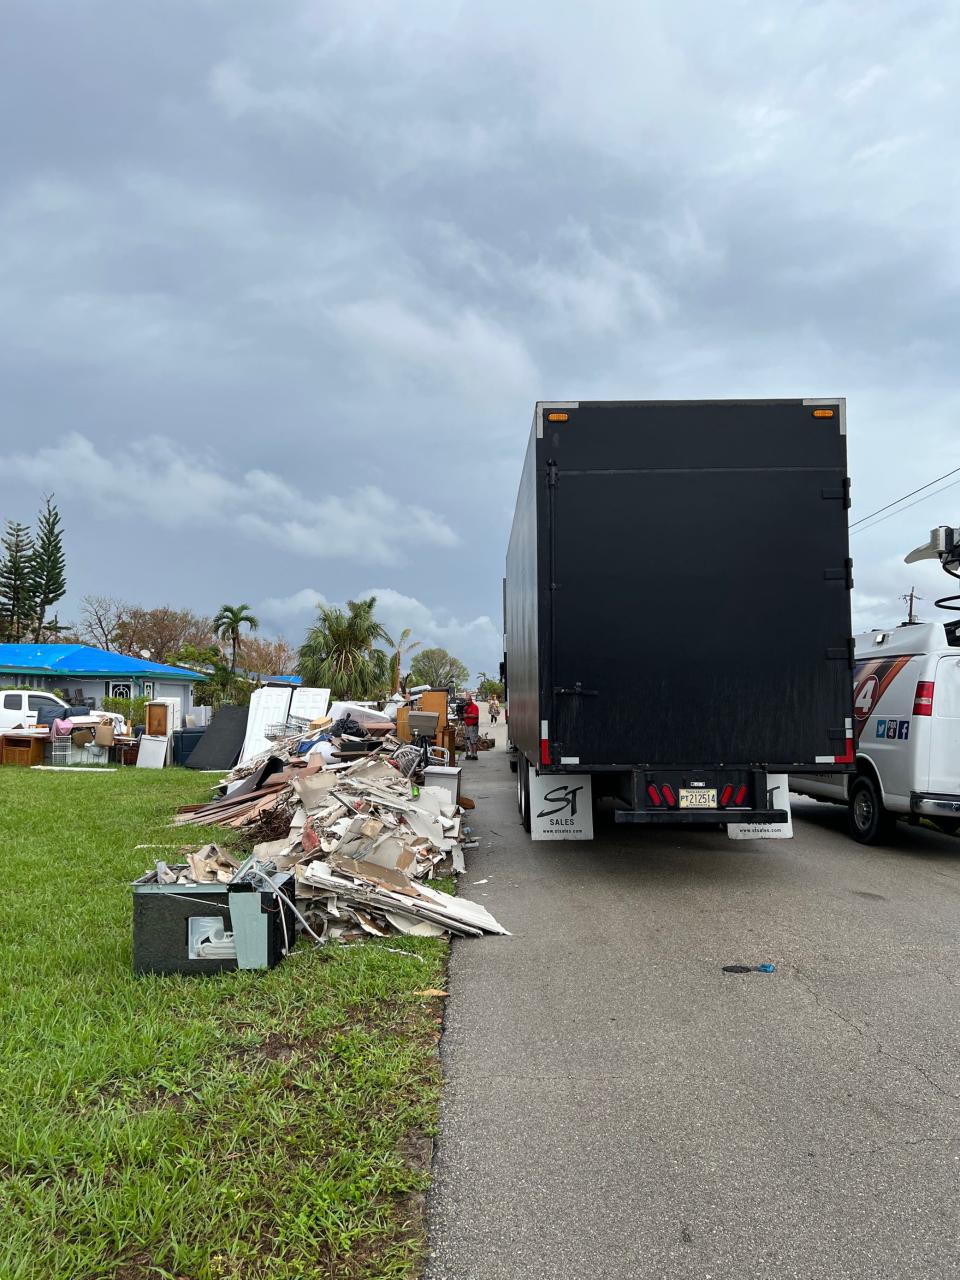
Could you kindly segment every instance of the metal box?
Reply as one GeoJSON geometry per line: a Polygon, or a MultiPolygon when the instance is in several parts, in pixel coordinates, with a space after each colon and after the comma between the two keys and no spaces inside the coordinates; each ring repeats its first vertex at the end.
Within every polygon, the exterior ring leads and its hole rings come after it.
{"type": "MultiPolygon", "coordinates": [[[[177,884],[135,883],[133,887],[133,968],[137,974],[208,974],[239,969],[261,969],[275,967],[295,942],[295,916],[291,908],[275,891],[245,882],[234,884],[177,884]]],[[[295,884],[290,873],[274,873],[270,881],[292,902],[295,884]]]]}

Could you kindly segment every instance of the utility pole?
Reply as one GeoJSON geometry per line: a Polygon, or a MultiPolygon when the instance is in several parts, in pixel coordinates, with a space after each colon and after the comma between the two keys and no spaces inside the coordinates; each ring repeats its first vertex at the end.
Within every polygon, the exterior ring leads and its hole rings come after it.
{"type": "Polygon", "coordinates": [[[915,594],[915,588],[911,586],[909,593],[899,597],[907,604],[908,610],[907,626],[916,624],[918,620],[914,611],[914,602],[925,599],[915,594]]]}

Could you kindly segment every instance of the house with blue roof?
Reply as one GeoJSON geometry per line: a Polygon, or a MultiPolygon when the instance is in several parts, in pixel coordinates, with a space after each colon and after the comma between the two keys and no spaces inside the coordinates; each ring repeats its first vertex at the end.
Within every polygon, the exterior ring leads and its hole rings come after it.
{"type": "Polygon", "coordinates": [[[178,698],[185,716],[193,707],[193,685],[208,678],[199,672],[116,653],[81,644],[28,644],[0,643],[0,686],[61,691],[66,701],[74,705],[93,699],[95,708],[99,708],[104,697],[121,697],[178,698]]]}

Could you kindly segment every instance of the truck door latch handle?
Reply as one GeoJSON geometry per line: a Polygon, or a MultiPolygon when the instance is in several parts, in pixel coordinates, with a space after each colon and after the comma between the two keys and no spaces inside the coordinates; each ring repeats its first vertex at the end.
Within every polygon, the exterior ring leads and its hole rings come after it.
{"type": "Polygon", "coordinates": [[[598,690],[590,690],[582,688],[581,682],[577,682],[573,688],[567,688],[555,687],[553,691],[554,695],[585,696],[598,696],[598,690]]]}

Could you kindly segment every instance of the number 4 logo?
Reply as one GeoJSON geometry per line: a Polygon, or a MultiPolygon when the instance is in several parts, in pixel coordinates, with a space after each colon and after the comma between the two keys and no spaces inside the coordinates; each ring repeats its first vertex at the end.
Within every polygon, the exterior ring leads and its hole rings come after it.
{"type": "Polygon", "coordinates": [[[879,680],[875,674],[870,674],[856,688],[854,696],[854,709],[857,719],[866,720],[870,715],[879,696],[880,689],[879,680]]]}

